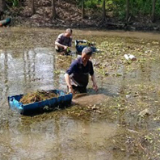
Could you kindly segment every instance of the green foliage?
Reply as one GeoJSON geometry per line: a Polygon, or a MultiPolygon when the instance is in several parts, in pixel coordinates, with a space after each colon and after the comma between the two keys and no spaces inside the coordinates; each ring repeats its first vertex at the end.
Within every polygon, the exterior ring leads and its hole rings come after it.
{"type": "MultiPolygon", "coordinates": [[[[138,16],[140,15],[144,16],[147,15],[151,15],[152,9],[152,0],[129,0],[129,5],[130,9],[129,10],[130,15],[134,16],[138,16]]],[[[106,0],[106,11],[112,11],[113,13],[113,15],[118,16],[121,20],[125,18],[126,12],[126,0],[106,0]]],[[[103,0],[84,0],[85,6],[85,8],[96,8],[98,5],[101,9],[102,8],[103,2],[103,0]]],[[[158,16],[160,16],[160,0],[158,0],[156,1],[155,14],[158,16]]],[[[82,2],[82,0],[76,0],[78,5],[81,6],[82,2]]]]}
{"type": "Polygon", "coordinates": [[[131,0],[130,8],[131,7],[132,8],[132,12],[133,14],[137,14],[146,15],[151,13],[152,5],[152,1],[150,0],[144,0],[146,1],[142,0],[138,0],[138,1],[131,0]]]}
{"type": "Polygon", "coordinates": [[[156,15],[160,16],[160,0],[157,0],[156,3],[155,12],[156,10],[156,15]]]}
{"type": "Polygon", "coordinates": [[[88,8],[97,8],[97,2],[93,0],[86,0],[85,2],[85,6],[88,8]]]}
{"type": "Polygon", "coordinates": [[[6,3],[10,6],[14,7],[18,7],[20,2],[20,0],[6,0],[6,3]]]}
{"type": "MultiPolygon", "coordinates": [[[[146,15],[150,15],[152,10],[152,0],[136,0],[138,1],[133,0],[129,0],[130,14],[134,16],[143,15],[143,16],[146,15]]],[[[115,9],[115,13],[117,13],[121,18],[123,14],[124,14],[126,6],[126,0],[115,0],[114,3],[115,9]]],[[[157,0],[156,5],[156,14],[159,15],[160,15],[160,9],[159,11],[160,5],[160,0],[157,0]]]]}
{"type": "MultiPolygon", "coordinates": [[[[86,8],[94,8],[92,9],[97,8],[97,5],[101,4],[101,1],[103,0],[84,0],[84,4],[86,8]]],[[[81,7],[82,5],[82,0],[76,0],[79,6],[81,7]]]]}
{"type": "Polygon", "coordinates": [[[111,10],[115,9],[114,8],[114,4],[113,0],[110,0],[106,1],[106,7],[105,5],[106,9],[111,10]]]}

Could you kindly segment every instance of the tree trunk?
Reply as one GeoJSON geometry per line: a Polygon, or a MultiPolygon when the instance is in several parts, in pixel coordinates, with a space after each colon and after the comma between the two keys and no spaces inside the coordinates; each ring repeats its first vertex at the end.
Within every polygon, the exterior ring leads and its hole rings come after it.
{"type": "Polygon", "coordinates": [[[34,1],[36,0],[31,0],[31,9],[32,15],[35,14],[35,6],[34,1]]]}
{"type": "Polygon", "coordinates": [[[5,9],[6,3],[5,5],[5,0],[0,0],[0,19],[1,21],[1,16],[2,16],[5,9]]]}
{"type": "Polygon", "coordinates": [[[55,0],[52,0],[52,12],[51,19],[56,19],[56,13],[55,0]]]}
{"type": "Polygon", "coordinates": [[[155,10],[156,0],[152,0],[152,11],[151,18],[152,22],[155,22],[155,10]]]}
{"type": "Polygon", "coordinates": [[[84,20],[85,16],[85,10],[84,7],[85,9],[84,4],[84,0],[82,0],[82,17],[84,20]]]}
{"type": "Polygon", "coordinates": [[[103,0],[103,6],[102,7],[103,11],[102,20],[105,21],[106,16],[106,12],[105,5],[105,3],[106,5],[105,0],[103,0]]]}
{"type": "Polygon", "coordinates": [[[0,0],[0,12],[3,12],[5,8],[5,0],[0,0]]]}
{"type": "Polygon", "coordinates": [[[129,16],[129,0],[126,0],[126,22],[128,22],[129,16]]]}

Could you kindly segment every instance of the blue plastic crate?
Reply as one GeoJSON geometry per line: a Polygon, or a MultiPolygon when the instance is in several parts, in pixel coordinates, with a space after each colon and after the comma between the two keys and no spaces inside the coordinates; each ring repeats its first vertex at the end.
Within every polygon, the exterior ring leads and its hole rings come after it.
{"type": "Polygon", "coordinates": [[[47,90],[48,92],[52,92],[59,95],[60,96],[56,97],[42,101],[38,102],[36,102],[28,104],[22,104],[20,101],[20,100],[23,96],[23,94],[11,96],[8,97],[8,101],[9,105],[12,110],[17,110],[19,113],[24,114],[33,114],[56,109],[58,107],[63,108],[71,104],[72,99],[72,95],[71,93],[67,94],[64,91],[60,90],[47,90]]]}

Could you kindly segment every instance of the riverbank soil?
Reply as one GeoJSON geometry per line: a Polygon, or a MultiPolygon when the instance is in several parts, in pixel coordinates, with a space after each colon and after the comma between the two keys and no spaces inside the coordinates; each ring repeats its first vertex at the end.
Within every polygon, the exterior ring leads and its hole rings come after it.
{"type": "Polygon", "coordinates": [[[106,10],[106,17],[103,21],[102,18],[102,11],[100,8],[92,9],[85,9],[85,18],[82,18],[81,8],[73,1],[64,1],[60,0],[56,1],[56,19],[51,19],[52,8],[51,7],[51,1],[47,0],[39,0],[41,1],[36,0],[35,3],[35,12],[36,13],[32,14],[31,9],[31,4],[29,0],[27,0],[23,2],[21,7],[17,8],[11,7],[13,8],[8,8],[8,10],[4,12],[3,16],[1,16],[1,20],[2,19],[8,16],[12,18],[12,22],[11,25],[14,26],[18,26],[39,27],[52,27],[57,28],[61,27],[84,28],[93,28],[111,30],[117,29],[126,30],[133,30],[154,31],[160,31],[160,20],[156,18],[156,22],[154,23],[150,20],[150,16],[146,16],[130,17],[128,23],[119,19],[118,17],[113,16],[112,12],[110,12],[106,10]]]}

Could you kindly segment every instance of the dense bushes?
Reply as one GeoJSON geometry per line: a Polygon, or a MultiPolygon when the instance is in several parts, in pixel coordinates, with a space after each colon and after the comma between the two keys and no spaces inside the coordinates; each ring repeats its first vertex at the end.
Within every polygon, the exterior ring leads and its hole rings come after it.
{"type": "MultiPolygon", "coordinates": [[[[137,16],[141,15],[143,16],[147,15],[151,15],[152,9],[152,0],[129,0],[129,12],[131,16],[137,16]]],[[[126,0],[106,0],[106,12],[108,11],[112,11],[113,13],[113,15],[117,16],[121,19],[123,19],[125,18],[126,10],[126,0]]],[[[96,8],[98,6],[101,10],[102,6],[103,0],[85,0],[85,8],[96,8]]],[[[156,0],[155,13],[156,16],[160,16],[160,0],[156,0]]],[[[77,0],[78,5],[81,6],[81,4],[82,0],[77,0]]]]}

